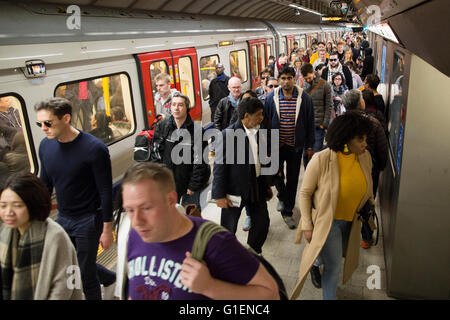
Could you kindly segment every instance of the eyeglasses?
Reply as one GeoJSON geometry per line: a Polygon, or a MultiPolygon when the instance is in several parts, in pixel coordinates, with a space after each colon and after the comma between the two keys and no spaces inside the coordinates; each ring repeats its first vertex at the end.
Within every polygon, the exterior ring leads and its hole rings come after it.
{"type": "Polygon", "coordinates": [[[329,61],[338,61],[338,59],[329,59],[329,61]]]}
{"type": "Polygon", "coordinates": [[[261,80],[265,80],[269,78],[270,77],[261,77],[261,80]]]}
{"type": "Polygon", "coordinates": [[[272,89],[272,88],[276,88],[280,85],[271,85],[273,84],[267,86],[272,89]]]}
{"type": "Polygon", "coordinates": [[[36,122],[36,124],[38,127],[42,127],[42,124],[44,124],[46,127],[51,128],[52,124],[52,121],[43,121],[43,123],[40,122],[36,122]]]}

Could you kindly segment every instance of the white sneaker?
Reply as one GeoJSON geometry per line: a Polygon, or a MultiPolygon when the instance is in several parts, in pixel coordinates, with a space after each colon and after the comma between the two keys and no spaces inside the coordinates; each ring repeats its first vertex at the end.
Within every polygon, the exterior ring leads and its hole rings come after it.
{"type": "Polygon", "coordinates": [[[281,210],[282,212],[284,208],[284,204],[283,201],[279,200],[277,206],[276,210],[281,212],[281,210]]]}
{"type": "Polygon", "coordinates": [[[249,231],[251,227],[251,220],[250,216],[247,216],[244,222],[243,227],[242,226],[243,231],[249,231]]]}

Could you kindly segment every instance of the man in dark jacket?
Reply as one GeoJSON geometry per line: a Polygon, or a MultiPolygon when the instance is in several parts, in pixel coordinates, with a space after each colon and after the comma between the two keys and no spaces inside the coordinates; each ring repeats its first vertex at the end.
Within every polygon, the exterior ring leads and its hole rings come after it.
{"type": "Polygon", "coordinates": [[[332,86],[332,78],[334,74],[339,72],[344,75],[345,79],[345,83],[347,87],[349,90],[353,89],[353,80],[351,72],[348,67],[347,67],[339,62],[338,54],[337,52],[333,52],[330,56],[328,66],[323,70],[322,74],[322,78],[329,82],[332,86]]]}
{"type": "Polygon", "coordinates": [[[230,92],[228,96],[222,98],[217,106],[214,118],[214,127],[219,130],[222,131],[237,120],[238,116],[237,113],[237,109],[239,102],[239,98],[241,94],[242,89],[241,80],[236,77],[232,77],[228,82],[228,88],[230,92]]]}
{"type": "MultiPolygon", "coordinates": [[[[373,166],[372,169],[373,191],[374,198],[375,198],[378,185],[380,171],[383,171],[387,163],[388,152],[387,145],[387,139],[382,125],[371,113],[365,112],[365,104],[361,93],[359,90],[353,89],[346,92],[343,98],[343,103],[348,113],[349,112],[360,112],[369,117],[373,124],[373,130],[367,137],[367,147],[372,157],[373,166]]],[[[364,222],[362,226],[362,242],[361,244],[363,248],[370,248],[372,240],[372,232],[373,232],[368,223],[364,222]]]]}
{"type": "Polygon", "coordinates": [[[178,202],[183,196],[183,204],[196,204],[200,211],[200,192],[206,185],[210,176],[210,168],[208,163],[203,160],[203,151],[207,146],[207,142],[202,140],[204,131],[200,124],[194,123],[188,112],[190,103],[188,97],[177,92],[173,94],[171,104],[171,116],[164,119],[157,124],[152,141],[151,152],[151,161],[163,163],[172,170],[175,180],[178,197],[178,202]]]}
{"type": "Polygon", "coordinates": [[[248,213],[251,218],[252,226],[249,231],[247,244],[258,253],[262,253],[262,247],[266,239],[270,223],[266,200],[271,198],[272,194],[268,180],[269,176],[264,173],[259,157],[260,147],[264,145],[263,141],[264,136],[260,134],[259,127],[263,119],[263,104],[256,98],[243,99],[239,107],[239,119],[223,131],[221,143],[217,147],[213,173],[212,198],[216,199],[217,206],[221,208],[221,224],[235,234],[241,211],[244,206],[248,209],[248,213]],[[234,206],[230,199],[230,195],[239,196],[241,200],[239,205],[234,206]],[[233,150],[228,149],[230,141],[226,139],[234,139],[232,146],[233,150]]]}
{"type": "Polygon", "coordinates": [[[222,63],[218,63],[216,66],[216,71],[217,77],[212,80],[209,86],[209,103],[211,111],[211,122],[214,122],[214,116],[217,105],[221,99],[229,95],[228,82],[230,78],[224,72],[224,67],[222,63]]]}
{"type": "Polygon", "coordinates": [[[279,158],[280,170],[276,177],[276,181],[275,185],[278,191],[279,204],[276,210],[281,211],[283,219],[290,229],[294,229],[296,224],[292,217],[295,202],[303,150],[305,149],[310,159],[314,152],[313,148],[315,139],[314,136],[314,110],[311,97],[299,87],[295,85],[295,69],[287,66],[280,70],[278,81],[280,86],[266,97],[264,109],[265,123],[269,123],[272,129],[279,129],[279,158]],[[286,184],[284,180],[284,165],[285,161],[287,165],[286,178],[286,184]]]}
{"type": "MultiPolygon", "coordinates": [[[[319,76],[318,72],[315,72],[312,65],[308,63],[303,65],[301,68],[301,72],[304,79],[304,90],[311,96],[314,108],[315,135],[314,152],[320,152],[323,148],[324,137],[330,121],[331,108],[332,104],[331,93],[331,85],[319,76]]],[[[303,160],[305,169],[309,161],[307,154],[304,152],[303,160]]]]}

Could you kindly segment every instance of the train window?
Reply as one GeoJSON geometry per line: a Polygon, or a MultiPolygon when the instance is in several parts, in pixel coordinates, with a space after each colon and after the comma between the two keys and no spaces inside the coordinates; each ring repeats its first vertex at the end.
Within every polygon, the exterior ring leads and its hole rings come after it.
{"type": "Polygon", "coordinates": [[[15,173],[22,172],[36,172],[31,151],[32,149],[30,143],[31,137],[25,127],[26,122],[24,115],[25,105],[14,95],[5,95],[0,97],[0,181],[6,181],[7,177],[15,173]]]}
{"type": "Polygon", "coordinates": [[[187,57],[181,57],[178,62],[180,82],[180,88],[181,92],[189,98],[191,104],[190,106],[192,109],[195,105],[195,93],[193,73],[192,64],[191,58],[186,56],[187,57]]]}
{"type": "Polygon", "coordinates": [[[161,61],[156,61],[151,63],[150,66],[150,72],[151,82],[153,97],[157,94],[156,88],[156,83],[154,80],[157,75],[161,73],[165,73],[169,74],[167,62],[164,60],[159,60],[161,61]]]}
{"type": "Polygon", "coordinates": [[[215,67],[220,61],[219,56],[217,55],[211,55],[213,56],[202,57],[200,60],[200,69],[202,88],[202,95],[204,100],[208,100],[209,98],[209,85],[212,80],[216,77],[215,67]]]}
{"type": "Polygon", "coordinates": [[[95,136],[108,145],[120,139],[133,133],[135,125],[131,95],[128,75],[124,73],[88,79],[70,83],[59,84],[55,91],[55,96],[68,99],[72,104],[72,125],[77,129],[88,132],[95,136]]]}
{"type": "Polygon", "coordinates": [[[255,78],[259,76],[258,58],[258,46],[256,45],[252,45],[252,77],[255,78]]]}
{"type": "Polygon", "coordinates": [[[264,70],[266,66],[266,46],[265,44],[261,44],[260,46],[260,50],[261,66],[261,70],[264,70]]]}
{"type": "Polygon", "coordinates": [[[247,81],[247,58],[246,51],[244,50],[240,50],[238,51],[234,51],[230,52],[230,68],[231,66],[230,75],[232,76],[236,76],[240,78],[243,84],[247,81]]]}
{"type": "Polygon", "coordinates": [[[271,44],[267,44],[267,56],[269,57],[272,55],[272,51],[271,46],[272,48],[271,44]]]}

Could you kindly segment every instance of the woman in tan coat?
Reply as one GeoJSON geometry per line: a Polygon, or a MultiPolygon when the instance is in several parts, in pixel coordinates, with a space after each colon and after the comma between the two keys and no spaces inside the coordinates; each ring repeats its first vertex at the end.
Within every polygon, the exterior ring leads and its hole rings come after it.
{"type": "Polygon", "coordinates": [[[322,279],[323,299],[336,299],[336,291],[341,265],[341,257],[345,256],[343,283],[347,281],[358,266],[361,223],[357,213],[367,201],[373,202],[371,173],[372,167],[372,162],[370,154],[366,149],[366,138],[372,127],[370,119],[354,112],[349,112],[336,118],[329,127],[326,137],[328,148],[314,155],[307,167],[303,180],[300,192],[300,201],[301,219],[298,227],[296,243],[300,243],[302,234],[306,241],[306,245],[303,252],[299,270],[299,281],[290,299],[296,299],[302,288],[307,275],[317,258],[324,265],[322,279]]]}

